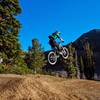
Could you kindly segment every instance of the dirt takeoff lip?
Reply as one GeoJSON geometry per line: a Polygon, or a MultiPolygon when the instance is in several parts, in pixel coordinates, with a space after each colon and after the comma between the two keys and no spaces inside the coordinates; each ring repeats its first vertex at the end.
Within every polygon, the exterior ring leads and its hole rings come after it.
{"type": "Polygon", "coordinates": [[[1,74],[0,77],[0,100],[100,100],[100,81],[83,80],[75,79],[68,79],[55,77],[47,75],[23,75],[5,74],[1,74]]]}

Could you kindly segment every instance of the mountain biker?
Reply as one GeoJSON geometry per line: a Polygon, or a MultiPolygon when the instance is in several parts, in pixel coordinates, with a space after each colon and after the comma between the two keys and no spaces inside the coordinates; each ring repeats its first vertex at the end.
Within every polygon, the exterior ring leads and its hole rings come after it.
{"type": "Polygon", "coordinates": [[[60,47],[60,44],[56,42],[56,40],[57,38],[61,40],[63,43],[64,41],[60,36],[61,33],[57,31],[53,33],[51,33],[53,34],[48,36],[49,38],[49,43],[52,48],[53,49],[57,48],[58,50],[62,49],[60,47]]]}

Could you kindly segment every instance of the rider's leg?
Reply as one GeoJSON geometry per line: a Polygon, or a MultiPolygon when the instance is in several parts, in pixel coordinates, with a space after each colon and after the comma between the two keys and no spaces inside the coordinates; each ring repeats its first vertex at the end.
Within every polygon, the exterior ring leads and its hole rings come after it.
{"type": "Polygon", "coordinates": [[[62,46],[58,43],[56,43],[55,46],[57,47],[58,51],[61,51],[62,50],[62,46]]]}

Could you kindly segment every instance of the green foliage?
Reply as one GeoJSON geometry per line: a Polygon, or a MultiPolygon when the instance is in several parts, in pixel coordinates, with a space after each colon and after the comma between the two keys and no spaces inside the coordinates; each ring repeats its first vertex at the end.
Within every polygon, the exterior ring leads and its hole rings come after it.
{"type": "Polygon", "coordinates": [[[82,74],[84,71],[84,65],[82,56],[81,55],[79,60],[80,62],[80,70],[82,74]]]}
{"type": "Polygon", "coordinates": [[[76,77],[77,71],[77,66],[76,68],[73,64],[69,66],[68,67],[68,71],[69,77],[73,78],[76,77]]]}
{"type": "Polygon", "coordinates": [[[79,56],[79,60],[80,70],[80,78],[85,79],[84,70],[85,66],[84,65],[84,61],[82,56],[83,55],[79,56]]]}
{"type": "Polygon", "coordinates": [[[0,64],[0,73],[4,73],[5,69],[5,66],[2,64],[0,64]]]}
{"type": "Polygon", "coordinates": [[[17,15],[21,12],[21,8],[20,8],[18,0],[2,0],[2,2],[0,2],[0,53],[4,54],[6,56],[3,56],[3,59],[5,59],[4,62],[7,63],[8,63],[7,59],[8,60],[13,58],[14,59],[18,54],[20,48],[20,44],[18,38],[18,33],[20,28],[20,24],[19,21],[14,17],[17,15]]]}
{"type": "Polygon", "coordinates": [[[7,69],[6,73],[20,74],[32,74],[32,70],[28,68],[26,64],[22,58],[20,57],[19,56],[16,60],[14,65],[8,69],[7,69]]]}
{"type": "Polygon", "coordinates": [[[30,69],[26,66],[13,66],[11,70],[8,72],[10,73],[23,75],[28,74],[33,74],[31,69],[30,69]]]}
{"type": "Polygon", "coordinates": [[[89,79],[93,79],[94,75],[94,65],[95,67],[94,62],[94,58],[93,51],[88,41],[84,44],[84,56],[83,54],[84,67],[85,74],[88,80],[89,79]]]}
{"type": "Polygon", "coordinates": [[[68,73],[68,76],[74,78],[72,77],[76,77],[78,69],[77,71],[77,69],[78,65],[77,67],[77,60],[75,52],[76,52],[76,51],[72,44],[71,43],[68,47],[69,52],[69,56],[68,59],[63,61],[63,65],[68,73]]]}
{"type": "Polygon", "coordinates": [[[33,39],[32,42],[32,47],[30,47],[28,52],[25,58],[25,60],[27,64],[29,67],[30,68],[35,72],[33,73],[41,73],[42,72],[42,68],[45,64],[45,57],[43,51],[43,49],[42,49],[40,44],[38,40],[37,39],[33,39]]]}
{"type": "Polygon", "coordinates": [[[4,52],[1,53],[0,51],[0,59],[4,60],[3,61],[2,63],[7,62],[8,57],[7,56],[4,52]]]}
{"type": "Polygon", "coordinates": [[[93,58],[93,52],[90,46],[89,42],[86,42],[84,46],[84,57],[86,61],[86,66],[89,67],[93,66],[94,63],[93,58]]]}

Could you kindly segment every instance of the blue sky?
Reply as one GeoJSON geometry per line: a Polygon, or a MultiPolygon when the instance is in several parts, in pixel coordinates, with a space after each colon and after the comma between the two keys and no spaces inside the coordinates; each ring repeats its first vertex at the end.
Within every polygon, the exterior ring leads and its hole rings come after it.
{"type": "Polygon", "coordinates": [[[100,0],[18,0],[20,1],[20,5],[22,9],[22,13],[16,17],[18,18],[18,19],[22,25],[22,27],[20,30],[19,39],[21,43],[22,49],[26,51],[29,48],[27,47],[32,45],[31,41],[33,38],[37,38],[42,45],[42,48],[43,46],[44,50],[48,50],[51,49],[48,43],[48,35],[49,35],[55,31],[57,30],[61,32],[61,37],[65,40],[64,44],[67,44],[74,41],[84,33],[92,29],[96,29],[100,28],[100,0]]]}

